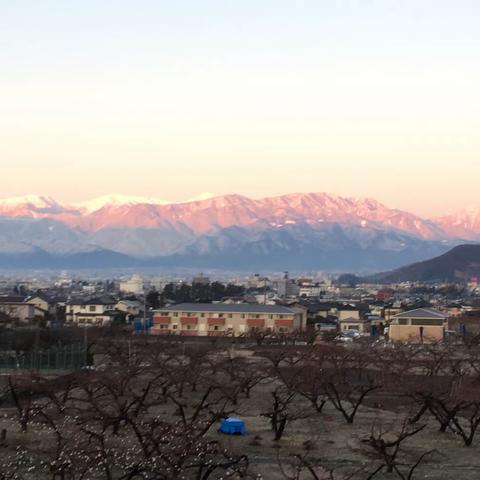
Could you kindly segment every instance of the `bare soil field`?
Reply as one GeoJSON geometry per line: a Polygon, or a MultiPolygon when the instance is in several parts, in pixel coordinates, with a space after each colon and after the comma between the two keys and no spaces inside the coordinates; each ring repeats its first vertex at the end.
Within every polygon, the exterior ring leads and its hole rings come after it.
{"type": "MultiPolygon", "coordinates": [[[[378,374],[375,358],[365,361],[365,353],[335,349],[307,354],[294,352],[279,357],[277,350],[269,357],[243,351],[232,357],[228,352],[150,351],[133,366],[130,359],[121,358],[103,371],[93,370],[43,378],[37,374],[1,377],[0,430],[6,430],[6,438],[0,443],[0,479],[122,480],[161,479],[213,480],[227,478],[242,478],[302,480],[382,480],[399,479],[478,480],[480,476],[480,435],[474,438],[471,446],[466,446],[456,427],[469,424],[459,409],[443,433],[433,409],[427,410],[414,422],[410,422],[422,405],[410,395],[396,397],[390,376],[385,374],[374,380],[385,383],[374,386],[370,377],[378,374]],[[198,451],[204,465],[194,471],[188,469],[162,476],[162,466],[152,473],[149,450],[153,446],[169,450],[168,461],[179,463],[179,458],[195,459],[198,451]],[[218,432],[221,417],[234,416],[245,420],[246,436],[230,436],[218,432]],[[69,463],[99,461],[81,476],[59,465],[66,457],[69,463]],[[334,403],[337,393],[350,413],[354,404],[357,409],[351,424],[334,403]],[[390,472],[380,452],[384,446],[387,452],[395,450],[394,471],[390,472]],[[314,389],[319,378],[321,406],[317,411],[308,396],[314,389]],[[224,456],[231,464],[208,473],[209,461],[221,466],[224,456]],[[332,377],[332,364],[346,359],[351,363],[338,363],[348,374],[342,375],[339,366],[332,377]],[[235,457],[247,462],[249,468],[236,468],[235,457]],[[200,439],[198,445],[188,445],[190,436],[200,439]],[[276,440],[275,422],[284,429],[276,440]],[[396,449],[395,439],[406,433],[396,449]],[[312,362],[314,358],[320,363],[317,372],[312,362]],[[161,427],[163,433],[155,438],[154,432],[161,427]],[[367,392],[363,400],[355,404],[363,392],[367,392]],[[330,391],[337,381],[337,390],[330,391]]],[[[435,373],[424,377],[426,384],[438,375],[439,401],[456,402],[468,413],[479,400],[476,384],[468,383],[473,376],[470,366],[462,384],[455,381],[453,390],[444,391],[446,374],[452,363],[445,354],[441,359],[442,377],[435,362],[435,373]],[[471,396],[466,404],[461,398],[464,393],[471,396]]],[[[403,379],[410,389],[410,379],[415,379],[415,392],[424,390],[416,375],[427,357],[412,367],[414,374],[403,379]]],[[[476,359],[469,354],[469,365],[476,359]]],[[[429,363],[423,370],[433,371],[429,363]]],[[[480,417],[475,414],[472,419],[480,422],[480,417]]]]}

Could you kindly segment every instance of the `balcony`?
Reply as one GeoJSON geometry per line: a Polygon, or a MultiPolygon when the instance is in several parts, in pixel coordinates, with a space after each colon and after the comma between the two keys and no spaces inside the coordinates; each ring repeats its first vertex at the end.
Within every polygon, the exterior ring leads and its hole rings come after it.
{"type": "Polygon", "coordinates": [[[225,325],[225,318],[208,318],[207,321],[208,325],[217,325],[221,326],[225,325]]]}
{"type": "Polygon", "coordinates": [[[259,327],[263,328],[265,325],[265,319],[260,318],[258,319],[247,319],[247,326],[252,327],[259,327]]]}
{"type": "Polygon", "coordinates": [[[151,331],[152,334],[157,335],[166,335],[170,333],[169,329],[161,328],[152,328],[151,331]]]}
{"type": "Polygon", "coordinates": [[[194,325],[198,324],[198,317],[180,317],[180,323],[183,325],[194,325]]]}
{"type": "Polygon", "coordinates": [[[155,325],[160,324],[169,324],[171,321],[171,317],[167,316],[162,316],[156,315],[153,317],[153,321],[155,325]]]}
{"type": "Polygon", "coordinates": [[[294,326],[294,322],[293,319],[276,319],[275,322],[275,326],[278,327],[291,328],[292,330],[294,326]]]}
{"type": "Polygon", "coordinates": [[[180,335],[185,336],[198,336],[198,330],[188,329],[183,329],[180,331],[180,335]]]}
{"type": "Polygon", "coordinates": [[[207,334],[209,336],[217,337],[218,336],[224,336],[226,332],[225,330],[209,330],[207,334]]]}

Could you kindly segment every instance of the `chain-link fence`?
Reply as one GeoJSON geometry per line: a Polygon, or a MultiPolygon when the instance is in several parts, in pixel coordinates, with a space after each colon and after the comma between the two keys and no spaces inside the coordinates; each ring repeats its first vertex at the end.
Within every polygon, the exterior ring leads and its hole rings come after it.
{"type": "Polygon", "coordinates": [[[31,351],[31,352],[18,353],[14,351],[0,351],[0,371],[23,370],[74,370],[82,368],[87,365],[87,353],[83,344],[73,344],[68,346],[55,347],[48,349],[31,351]]]}

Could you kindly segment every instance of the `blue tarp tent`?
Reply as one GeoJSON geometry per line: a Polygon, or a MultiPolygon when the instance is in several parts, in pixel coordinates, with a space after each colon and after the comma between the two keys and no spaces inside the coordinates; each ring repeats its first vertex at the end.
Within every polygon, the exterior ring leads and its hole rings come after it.
{"type": "Polygon", "coordinates": [[[231,435],[245,435],[245,424],[243,420],[233,417],[229,417],[229,418],[222,420],[219,430],[219,432],[231,435]]]}

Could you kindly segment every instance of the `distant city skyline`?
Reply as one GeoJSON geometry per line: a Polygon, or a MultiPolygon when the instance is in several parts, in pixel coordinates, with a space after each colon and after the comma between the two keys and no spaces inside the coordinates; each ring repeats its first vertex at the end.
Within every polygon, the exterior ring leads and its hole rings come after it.
{"type": "Polygon", "coordinates": [[[322,2],[278,0],[231,2],[217,0],[172,2],[147,0],[106,2],[25,1],[3,4],[0,22],[0,61],[2,65],[0,109],[0,156],[2,164],[2,198],[33,193],[49,195],[63,202],[76,202],[112,193],[162,198],[176,203],[209,192],[216,195],[236,193],[255,198],[295,192],[331,192],[341,196],[372,197],[390,206],[429,217],[480,205],[478,182],[480,175],[480,115],[480,56],[479,3],[471,0],[341,1],[322,2]]]}

